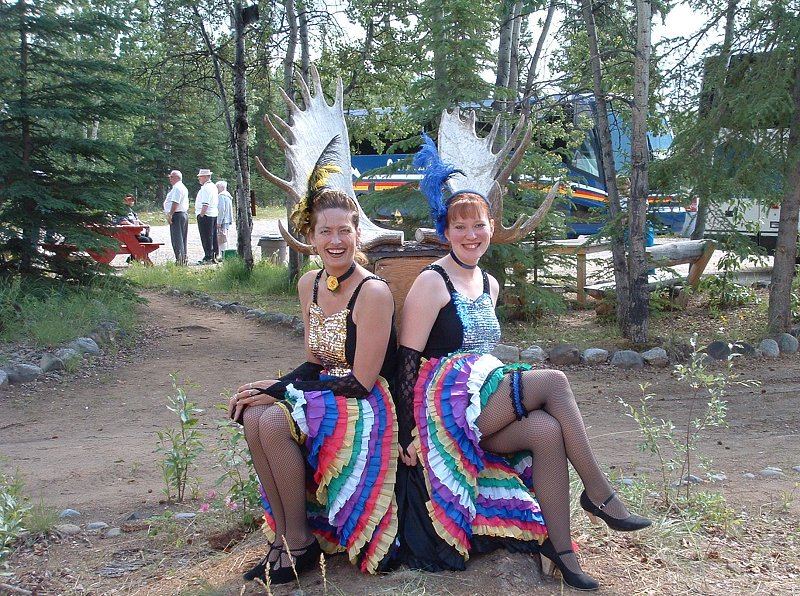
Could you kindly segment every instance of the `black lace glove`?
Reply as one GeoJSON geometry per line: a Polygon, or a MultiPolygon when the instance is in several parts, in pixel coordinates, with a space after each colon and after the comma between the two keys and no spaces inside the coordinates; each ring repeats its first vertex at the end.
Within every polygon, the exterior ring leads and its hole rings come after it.
{"type": "Polygon", "coordinates": [[[306,361],[292,371],[278,378],[279,382],[266,389],[261,389],[259,393],[267,394],[279,399],[283,399],[285,391],[287,385],[294,382],[305,380],[313,380],[318,378],[323,368],[320,364],[306,361]]]}
{"type": "Polygon", "coordinates": [[[397,353],[397,363],[394,390],[395,405],[398,417],[399,441],[401,449],[405,452],[412,441],[412,432],[416,425],[414,417],[414,388],[418,378],[422,353],[405,346],[400,346],[397,353]]]}
{"type": "Polygon", "coordinates": [[[283,399],[287,387],[290,383],[297,389],[303,391],[318,391],[329,390],[335,394],[350,398],[364,398],[369,395],[370,389],[365,388],[351,373],[342,377],[333,377],[329,379],[318,379],[322,369],[320,365],[307,362],[303,365],[288,375],[281,377],[280,382],[274,384],[268,388],[260,391],[279,399],[283,399]],[[305,376],[291,376],[297,371],[307,366],[305,376]]]}

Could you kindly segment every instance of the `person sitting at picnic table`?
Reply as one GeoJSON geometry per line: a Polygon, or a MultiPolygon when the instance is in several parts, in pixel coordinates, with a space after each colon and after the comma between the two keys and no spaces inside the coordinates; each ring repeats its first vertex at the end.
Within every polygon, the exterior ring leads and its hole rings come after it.
{"type": "Polygon", "coordinates": [[[152,242],[152,238],[150,236],[150,226],[140,221],[137,214],[133,209],[136,201],[134,196],[131,194],[126,194],[123,200],[128,209],[128,213],[125,215],[112,216],[112,225],[128,225],[145,226],[141,233],[137,235],[138,242],[148,243],[152,242]]]}

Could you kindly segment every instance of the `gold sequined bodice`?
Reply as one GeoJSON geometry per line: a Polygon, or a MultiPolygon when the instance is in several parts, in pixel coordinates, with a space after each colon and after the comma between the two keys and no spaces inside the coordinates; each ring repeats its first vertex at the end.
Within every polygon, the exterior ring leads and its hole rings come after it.
{"type": "Polygon", "coordinates": [[[345,376],[351,372],[351,366],[346,362],[345,351],[347,328],[347,319],[350,313],[349,309],[345,308],[325,318],[323,311],[315,302],[311,302],[309,309],[309,327],[308,340],[311,351],[322,364],[329,374],[336,376],[345,376]]]}

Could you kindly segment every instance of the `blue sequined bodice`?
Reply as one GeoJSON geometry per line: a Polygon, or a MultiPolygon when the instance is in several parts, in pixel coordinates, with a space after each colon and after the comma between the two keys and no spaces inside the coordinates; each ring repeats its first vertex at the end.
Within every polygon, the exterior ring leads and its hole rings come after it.
{"type": "Polygon", "coordinates": [[[463,340],[461,351],[467,351],[481,353],[490,353],[499,342],[501,336],[500,327],[490,295],[486,290],[474,300],[469,299],[456,291],[452,291],[450,295],[463,328],[463,340]]]}

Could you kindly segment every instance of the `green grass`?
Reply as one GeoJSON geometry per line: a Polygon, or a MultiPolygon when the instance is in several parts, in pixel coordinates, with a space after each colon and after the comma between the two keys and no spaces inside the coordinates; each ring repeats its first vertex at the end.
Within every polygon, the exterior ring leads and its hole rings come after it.
{"type": "Polygon", "coordinates": [[[130,330],[135,323],[135,317],[131,316],[134,304],[141,301],[122,280],[104,277],[90,286],[74,286],[48,280],[17,280],[0,280],[0,341],[7,342],[29,341],[40,346],[54,346],[91,332],[101,321],[116,321],[122,328],[130,330]]]}
{"type": "MultiPolygon", "coordinates": [[[[257,206],[257,213],[254,219],[261,220],[271,220],[286,217],[286,207],[282,205],[267,205],[265,206],[257,206]]],[[[151,226],[160,226],[167,225],[163,211],[159,210],[150,210],[146,211],[137,209],[134,207],[139,219],[144,223],[151,226]]],[[[190,217],[193,221],[194,215],[193,211],[190,211],[190,217]]]]}
{"type": "Polygon", "coordinates": [[[295,281],[289,278],[287,268],[265,260],[260,260],[256,262],[252,272],[248,272],[242,260],[238,258],[227,258],[220,267],[179,267],[169,264],[152,267],[131,267],[125,273],[126,278],[143,288],[159,290],[176,289],[185,291],[189,290],[208,293],[219,299],[236,302],[263,309],[269,312],[279,312],[296,315],[299,308],[295,281]]]}

